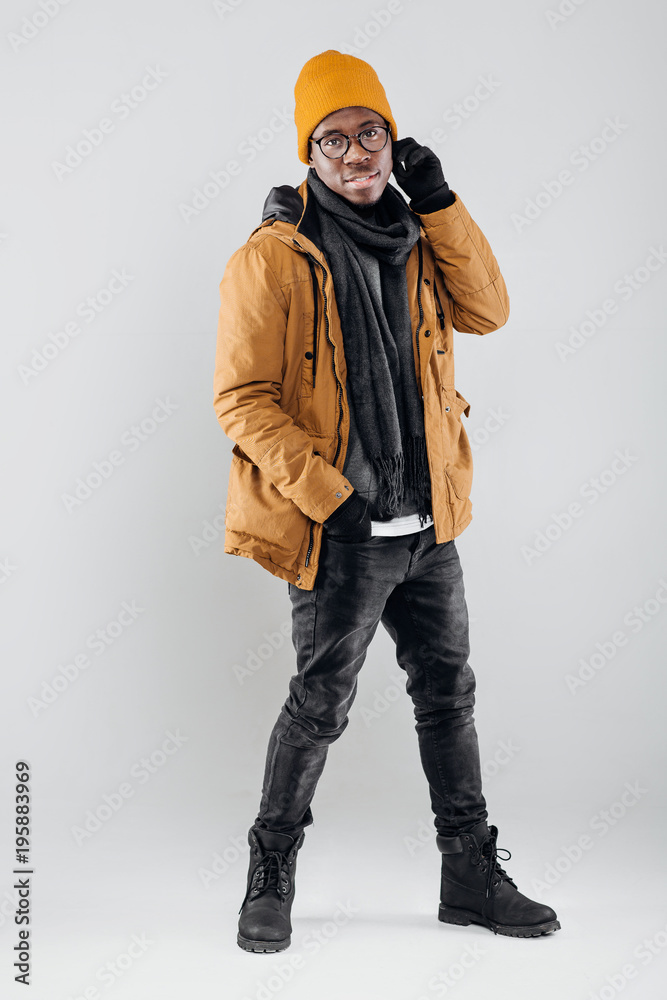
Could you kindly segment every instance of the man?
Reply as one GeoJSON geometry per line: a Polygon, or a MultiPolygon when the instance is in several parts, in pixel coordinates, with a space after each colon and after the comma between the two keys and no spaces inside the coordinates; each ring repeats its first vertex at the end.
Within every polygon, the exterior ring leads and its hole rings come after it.
{"type": "Polygon", "coordinates": [[[445,180],[438,156],[409,137],[399,140],[386,94],[372,67],[360,59],[329,49],[305,63],[295,87],[299,159],[311,168],[299,188],[283,185],[270,190],[261,223],[229,260],[222,280],[215,376],[215,409],[219,422],[234,444],[226,512],[225,552],[251,558],[288,585],[297,669],[269,741],[259,813],[248,833],[250,856],[246,895],[240,910],[238,944],[247,951],[274,952],[289,947],[297,854],[313,817],[310,805],[331,744],[344,732],[357,688],[357,676],[380,620],[394,640],[414,708],[421,760],[428,782],[441,860],[440,921],[466,925],[474,921],[506,936],[538,936],[561,927],[553,909],[525,898],[498,863],[495,826],[488,826],[473,712],[475,679],[469,663],[468,618],[461,567],[454,540],[471,521],[472,456],[462,417],[471,407],[454,386],[453,330],[483,335],[505,324],[510,310],[505,284],[486,238],[445,180]],[[389,181],[392,173],[410,202],[389,181]]]}

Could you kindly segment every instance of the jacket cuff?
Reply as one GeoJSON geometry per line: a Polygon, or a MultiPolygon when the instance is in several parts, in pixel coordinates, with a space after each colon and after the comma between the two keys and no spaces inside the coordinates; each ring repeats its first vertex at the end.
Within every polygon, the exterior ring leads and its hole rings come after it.
{"type": "Polygon", "coordinates": [[[364,517],[367,506],[355,489],[336,509],[323,523],[325,527],[329,527],[333,525],[346,527],[348,524],[353,525],[357,524],[364,517]]]}
{"type": "Polygon", "coordinates": [[[455,194],[451,190],[445,181],[445,184],[426,197],[409,203],[410,209],[418,214],[428,214],[451,206],[455,201],[455,194]]]}
{"type": "Polygon", "coordinates": [[[291,498],[309,518],[323,524],[327,519],[335,514],[352,496],[355,491],[353,486],[344,477],[341,485],[337,485],[333,492],[329,492],[323,499],[315,503],[304,504],[302,496],[293,495],[291,498]]]}

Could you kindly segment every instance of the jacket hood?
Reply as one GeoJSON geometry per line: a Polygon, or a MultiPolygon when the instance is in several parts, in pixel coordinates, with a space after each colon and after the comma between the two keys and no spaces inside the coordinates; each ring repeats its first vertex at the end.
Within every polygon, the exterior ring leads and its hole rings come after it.
{"type": "Polygon", "coordinates": [[[276,219],[288,222],[296,225],[301,217],[304,207],[304,201],[297,187],[286,184],[271,188],[264,204],[262,214],[262,222],[272,216],[276,219]]]}
{"type": "Polygon", "coordinates": [[[271,217],[275,221],[279,220],[295,226],[294,232],[304,236],[312,245],[317,252],[321,253],[321,233],[315,199],[308,196],[307,178],[298,186],[284,184],[271,189],[264,203],[261,226],[271,217]]]}

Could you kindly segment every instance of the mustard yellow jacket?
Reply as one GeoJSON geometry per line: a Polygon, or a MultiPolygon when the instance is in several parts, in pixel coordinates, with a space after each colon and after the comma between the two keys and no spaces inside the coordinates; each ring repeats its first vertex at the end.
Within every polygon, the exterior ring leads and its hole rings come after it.
{"type": "MultiPolygon", "coordinates": [[[[312,590],[316,581],[324,522],[355,488],[342,472],[349,432],[349,411],[346,390],[347,366],[331,271],[320,247],[316,211],[305,180],[297,188],[286,185],[273,189],[265,205],[264,220],[227,262],[221,284],[214,382],[214,409],[222,429],[234,442],[226,502],[224,552],[253,559],[271,573],[303,590],[312,590]]],[[[433,519],[438,544],[458,536],[471,521],[472,454],[461,414],[469,415],[470,405],[455,387],[453,330],[482,335],[501,327],[509,317],[509,301],[505,283],[487,240],[456,193],[452,206],[420,216],[421,233],[406,264],[416,377],[424,406],[425,437],[431,478],[433,519]]]]}

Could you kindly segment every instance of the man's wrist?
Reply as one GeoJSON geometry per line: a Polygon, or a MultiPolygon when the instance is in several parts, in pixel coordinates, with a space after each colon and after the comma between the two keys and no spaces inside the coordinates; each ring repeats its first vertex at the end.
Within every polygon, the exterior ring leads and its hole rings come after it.
{"type": "Polygon", "coordinates": [[[451,190],[446,181],[442,186],[428,196],[416,199],[410,201],[409,205],[410,209],[418,214],[427,214],[445,208],[450,207],[455,201],[455,195],[451,190]]]}
{"type": "Polygon", "coordinates": [[[357,491],[353,490],[352,492],[323,523],[326,528],[334,524],[340,523],[341,524],[351,520],[354,516],[359,517],[360,506],[363,502],[357,491]]]}
{"type": "Polygon", "coordinates": [[[350,496],[340,505],[332,515],[323,522],[324,527],[328,533],[340,537],[363,540],[370,538],[372,533],[371,518],[368,509],[368,504],[355,489],[350,496]]]}

